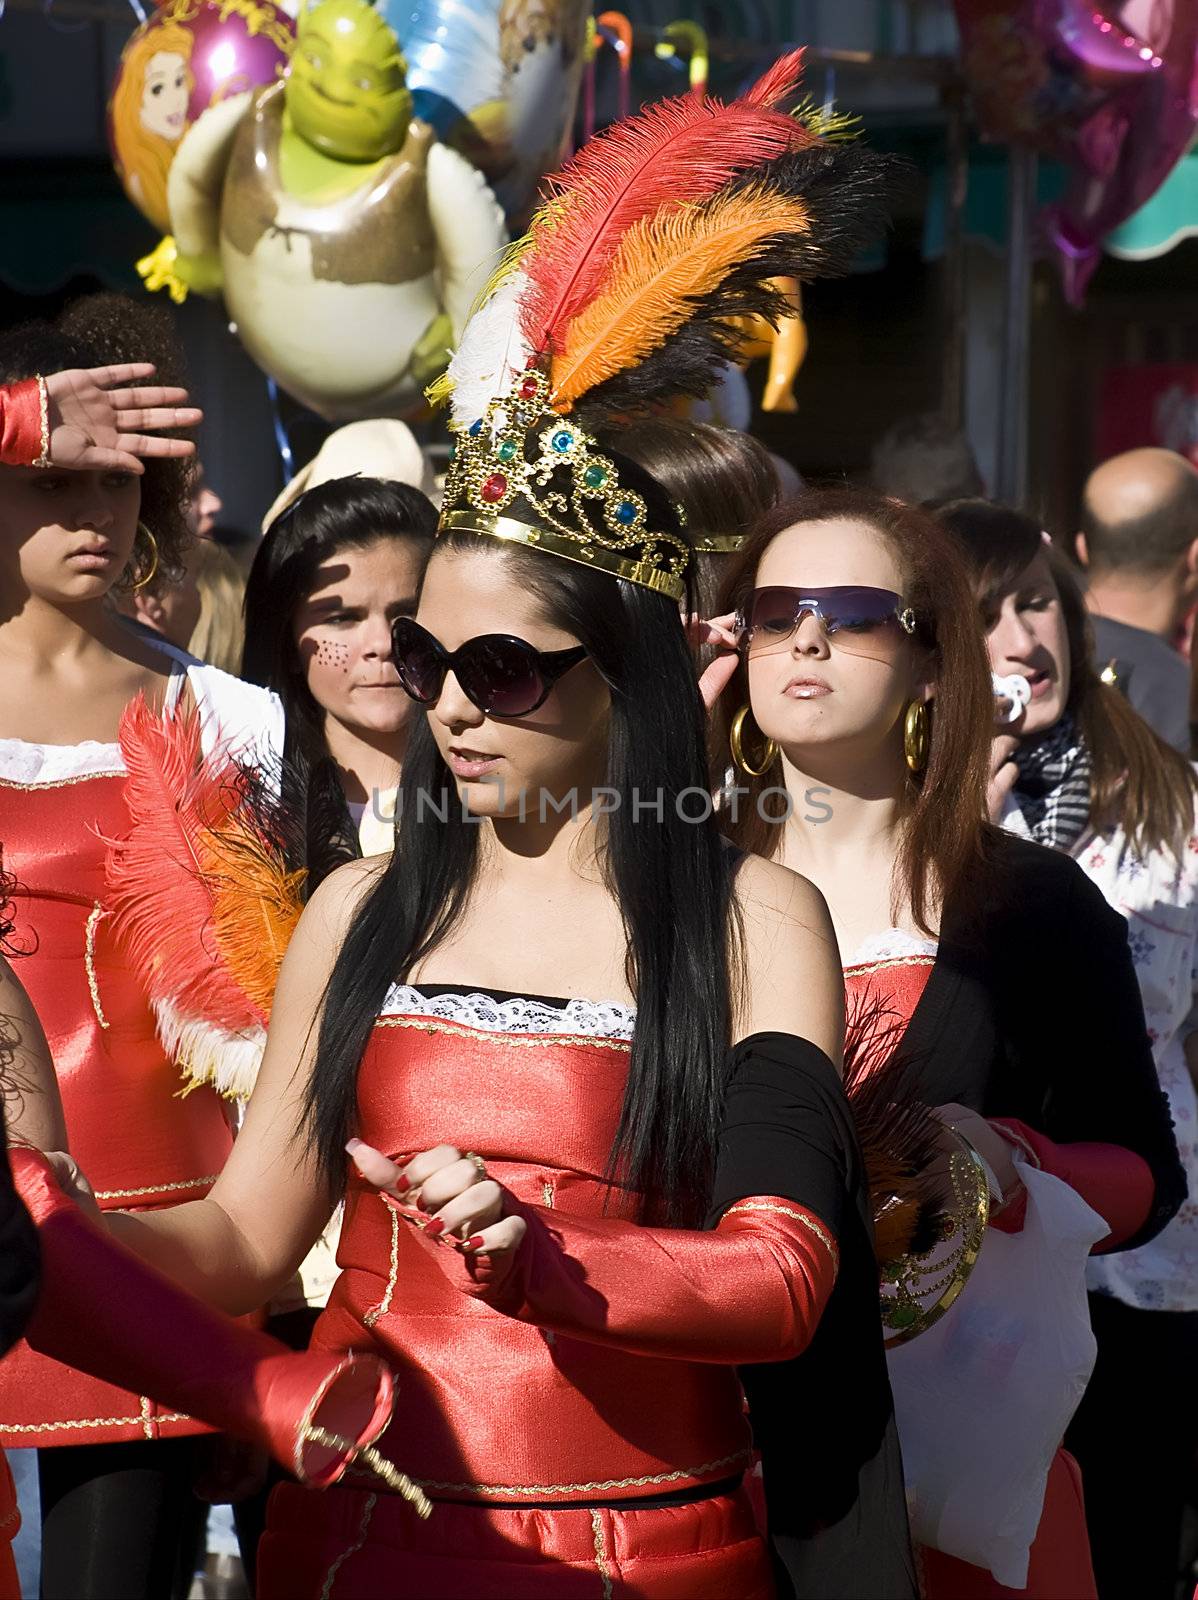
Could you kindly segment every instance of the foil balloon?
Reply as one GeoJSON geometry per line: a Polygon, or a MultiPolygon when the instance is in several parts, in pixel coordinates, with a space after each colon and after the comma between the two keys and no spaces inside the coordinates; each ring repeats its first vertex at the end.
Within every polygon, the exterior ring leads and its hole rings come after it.
{"type": "Polygon", "coordinates": [[[439,137],[471,160],[487,177],[513,225],[521,224],[534,204],[541,179],[559,165],[562,148],[572,126],[584,57],[589,0],[379,0],[380,10],[397,33],[406,57],[416,114],[432,125],[439,137]]]}
{"type": "Polygon", "coordinates": [[[285,80],[213,105],[187,133],[177,150],[168,187],[171,236],[138,266],[149,287],[221,295],[245,349],[269,377],[310,408],[333,422],[420,411],[424,388],[438,376],[507,238],[502,215],[482,176],[414,113],[404,60],[392,29],[365,0],[320,0],[300,11],[291,69],[285,80]]]}
{"type": "Polygon", "coordinates": [[[1103,129],[1110,105],[1162,71],[1163,62],[1153,47],[1092,0],[954,0],[962,45],[962,65],[982,128],[989,139],[1020,144],[1057,159],[1100,167],[1108,159],[1103,129]]]}
{"type": "Polygon", "coordinates": [[[129,198],[161,232],[167,228],[167,177],[182,137],[206,110],[229,96],[277,81],[284,73],[293,42],[293,27],[285,12],[265,0],[169,0],[134,30],[121,55],[108,106],[108,133],[114,164],[129,198]]]}
{"type": "Polygon", "coordinates": [[[1060,265],[1066,298],[1079,305],[1101,257],[1102,241],[1156,194],[1198,134],[1198,7],[1193,0],[1157,0],[1150,17],[1154,35],[1149,44],[1161,67],[1131,95],[1123,96],[1108,108],[1101,124],[1101,161],[1093,149],[1085,162],[1076,162],[1064,196],[1048,210],[1045,220],[1049,239],[1060,265]]]}

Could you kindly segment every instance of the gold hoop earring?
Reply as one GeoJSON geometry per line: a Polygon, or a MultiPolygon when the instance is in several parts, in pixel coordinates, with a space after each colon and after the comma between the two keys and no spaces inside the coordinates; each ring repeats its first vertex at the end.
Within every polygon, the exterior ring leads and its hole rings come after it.
{"type": "Polygon", "coordinates": [[[924,701],[912,701],[907,708],[904,720],[903,739],[906,764],[913,775],[922,772],[927,764],[930,741],[930,713],[924,701]]]}
{"type": "Polygon", "coordinates": [[[149,564],[145,572],[130,586],[131,592],[139,591],[152,582],[157,573],[159,565],[159,551],[156,539],[149,527],[143,522],[138,521],[137,531],[148,543],[150,547],[150,557],[149,564]]]}
{"type": "Polygon", "coordinates": [[[774,763],[778,755],[778,744],[771,738],[766,738],[761,764],[757,766],[752,765],[745,756],[742,739],[745,721],[751,714],[751,707],[747,703],[734,715],[729,732],[729,741],[734,762],[746,775],[757,778],[763,777],[774,763]]]}

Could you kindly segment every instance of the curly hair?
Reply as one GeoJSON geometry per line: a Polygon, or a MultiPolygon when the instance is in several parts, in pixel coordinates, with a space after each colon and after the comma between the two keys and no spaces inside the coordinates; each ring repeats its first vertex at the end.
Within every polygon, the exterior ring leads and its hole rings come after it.
{"type": "MultiPolygon", "coordinates": [[[[55,322],[29,322],[0,333],[0,385],[66,369],[149,361],[157,368],[157,382],[169,385],[184,383],[184,360],[170,314],[164,307],[112,293],[98,293],[73,301],[55,322]]],[[[179,458],[148,458],[141,481],[140,519],[153,533],[158,546],[160,570],[166,578],[177,581],[183,576],[183,555],[193,540],[186,517],[194,479],[193,461],[179,458]]]]}

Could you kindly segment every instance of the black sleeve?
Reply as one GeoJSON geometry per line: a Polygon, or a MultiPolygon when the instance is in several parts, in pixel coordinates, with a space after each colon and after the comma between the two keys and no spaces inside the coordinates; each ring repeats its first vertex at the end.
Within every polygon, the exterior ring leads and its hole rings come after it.
{"type": "Polygon", "coordinates": [[[836,1284],[811,1344],[794,1360],[740,1367],[756,1444],[760,1450],[779,1600],[912,1600],[919,1594],[909,1536],[901,1462],[882,1340],[878,1288],[863,1164],[844,1090],[829,1059],[810,1042],[787,1034],[752,1035],[732,1051],[710,1224],[734,1201],[758,1193],[789,1198],[815,1212],[836,1234],[841,1259],[836,1284]]]}
{"type": "Polygon", "coordinates": [[[0,1155],[0,1355],[6,1353],[22,1335],[30,1317],[36,1300],[40,1277],[40,1257],[36,1234],[32,1221],[14,1186],[6,1148],[0,1155]]]}
{"type": "Polygon", "coordinates": [[[837,1073],[826,1055],[809,1041],[785,1034],[759,1032],[737,1045],[731,1053],[712,1202],[711,1224],[734,1202],[755,1195],[776,1195],[792,1199],[815,1213],[838,1238],[843,1223],[846,1193],[857,1180],[857,1152],[850,1114],[837,1073]]]}
{"type": "Polygon", "coordinates": [[[1126,921],[1079,868],[1071,877],[1064,903],[1054,987],[1060,999],[1049,1015],[1033,1019],[1050,1036],[1043,1041],[1055,1064],[1046,1099],[1042,1131],[1057,1142],[1095,1141],[1119,1145],[1140,1155],[1153,1173],[1155,1194],[1152,1210],[1141,1229],[1120,1246],[1131,1249],[1153,1238],[1177,1212],[1187,1195],[1187,1182],[1179,1156],[1168,1105],[1160,1085],[1146,1026],[1138,981],[1128,945],[1126,921]]]}

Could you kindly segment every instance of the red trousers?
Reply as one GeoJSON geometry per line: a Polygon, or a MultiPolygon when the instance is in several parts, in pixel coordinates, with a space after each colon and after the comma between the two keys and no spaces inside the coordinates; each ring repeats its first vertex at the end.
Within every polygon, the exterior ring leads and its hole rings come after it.
{"type": "Polygon", "coordinates": [[[769,1560],[746,1497],[741,1491],[684,1505],[640,1510],[595,1510],[565,1506],[551,1510],[503,1509],[440,1501],[426,1522],[394,1495],[338,1486],[321,1494],[286,1483],[273,1491],[258,1560],[259,1600],[436,1600],[732,1600],[773,1600],[769,1560]]]}

